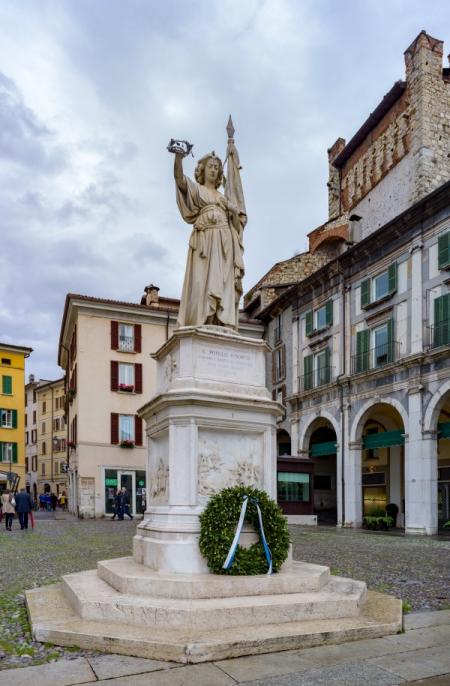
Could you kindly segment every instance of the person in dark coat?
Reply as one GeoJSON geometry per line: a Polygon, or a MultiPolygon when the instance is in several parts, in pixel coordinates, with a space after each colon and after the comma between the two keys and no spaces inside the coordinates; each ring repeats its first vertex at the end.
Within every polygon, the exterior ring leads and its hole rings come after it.
{"type": "Polygon", "coordinates": [[[116,516],[119,519],[123,519],[122,507],[121,492],[121,488],[119,488],[116,492],[114,496],[114,510],[112,520],[115,520],[116,516]]]}
{"type": "Polygon", "coordinates": [[[122,489],[122,499],[121,497],[122,503],[122,519],[124,519],[124,514],[125,514],[131,519],[133,519],[133,515],[131,515],[130,510],[130,502],[127,490],[124,486],[122,489]]]}
{"type": "Polygon", "coordinates": [[[32,511],[33,507],[33,501],[30,495],[23,487],[20,492],[15,496],[16,506],[16,512],[18,516],[21,529],[28,529],[28,519],[30,511],[32,511]]]}

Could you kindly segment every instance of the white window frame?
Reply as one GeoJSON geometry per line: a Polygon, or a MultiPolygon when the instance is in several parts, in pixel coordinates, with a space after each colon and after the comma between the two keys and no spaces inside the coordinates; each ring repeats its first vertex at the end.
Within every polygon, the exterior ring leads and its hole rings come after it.
{"type": "Polygon", "coordinates": [[[315,310],[314,311],[314,330],[316,331],[320,331],[326,328],[327,327],[326,304],[323,305],[315,310]],[[324,320],[323,324],[319,324],[319,314],[320,314],[323,313],[324,320]]]}
{"type": "Polygon", "coordinates": [[[388,336],[388,327],[387,323],[386,323],[371,329],[372,365],[373,369],[386,365],[386,361],[377,364],[376,353],[377,347],[382,347],[376,345],[376,333],[384,329],[385,329],[386,333],[386,344],[385,342],[386,350],[386,358],[388,355],[388,347],[389,343],[388,336]]]}
{"type": "Polygon", "coordinates": [[[135,344],[135,336],[134,325],[131,324],[119,323],[119,350],[127,352],[134,352],[135,344]]]}
{"type": "Polygon", "coordinates": [[[119,362],[118,378],[119,380],[119,389],[121,384],[135,387],[135,369],[134,364],[126,363],[119,362]]]}
{"type": "Polygon", "coordinates": [[[371,279],[371,302],[376,302],[380,300],[389,295],[389,270],[385,270],[371,279]],[[386,291],[379,295],[377,295],[376,289],[376,285],[379,279],[386,277],[386,291]]]}
{"type": "Polygon", "coordinates": [[[135,441],[135,430],[134,415],[119,415],[119,442],[126,441],[135,441]],[[129,426],[130,430],[128,433],[128,429],[127,425],[129,421],[129,426]]]}
{"type": "Polygon", "coordinates": [[[3,442],[1,446],[1,450],[0,461],[5,462],[12,462],[13,458],[13,443],[11,442],[3,442]]]}
{"type": "Polygon", "coordinates": [[[12,410],[7,409],[4,409],[0,410],[0,427],[3,428],[13,428],[13,414],[12,410]]]}

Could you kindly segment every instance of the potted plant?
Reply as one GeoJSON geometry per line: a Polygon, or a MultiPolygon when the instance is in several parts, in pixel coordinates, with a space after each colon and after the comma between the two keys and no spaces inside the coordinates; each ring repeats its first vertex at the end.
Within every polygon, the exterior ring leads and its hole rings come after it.
{"type": "Polygon", "coordinates": [[[129,439],[125,439],[120,442],[120,447],[123,448],[127,448],[129,449],[134,448],[134,441],[129,439]]]}
{"type": "Polygon", "coordinates": [[[130,384],[119,383],[119,391],[126,392],[133,392],[134,390],[134,385],[130,384]]]}
{"type": "Polygon", "coordinates": [[[393,526],[396,527],[397,523],[397,516],[399,511],[399,507],[394,503],[388,503],[386,507],[386,516],[391,518],[393,521],[393,526]]]}

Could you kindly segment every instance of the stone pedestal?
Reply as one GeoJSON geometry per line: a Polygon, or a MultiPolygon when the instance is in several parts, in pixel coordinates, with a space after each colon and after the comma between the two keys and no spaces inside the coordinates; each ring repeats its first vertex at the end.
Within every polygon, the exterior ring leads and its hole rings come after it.
{"type": "Polygon", "coordinates": [[[155,397],[141,409],[140,414],[146,422],[149,449],[148,464],[148,508],[134,538],[134,559],[157,572],[204,573],[209,570],[199,551],[198,542],[200,528],[199,516],[211,496],[226,487],[241,484],[263,489],[276,499],[276,420],[283,407],[271,400],[265,384],[265,355],[268,348],[264,341],[240,336],[233,331],[215,326],[179,328],[167,343],[153,355],[157,362],[158,385],[155,397]]]}
{"type": "MultiPolygon", "coordinates": [[[[155,355],[158,365],[158,394],[139,412],[146,422],[149,445],[148,473],[148,508],[134,538],[134,557],[99,562],[96,570],[66,575],[60,584],[27,591],[26,598],[34,639],[142,657],[193,663],[384,635],[401,631],[401,601],[366,590],[365,583],[331,576],[327,567],[288,560],[278,574],[242,577],[210,574],[198,548],[199,516],[210,496],[225,487],[240,484],[260,487],[276,498],[276,419],[281,407],[270,399],[265,386],[265,343],[214,327],[180,328],[155,355]]],[[[247,539],[256,536],[249,530],[247,539]]]]}

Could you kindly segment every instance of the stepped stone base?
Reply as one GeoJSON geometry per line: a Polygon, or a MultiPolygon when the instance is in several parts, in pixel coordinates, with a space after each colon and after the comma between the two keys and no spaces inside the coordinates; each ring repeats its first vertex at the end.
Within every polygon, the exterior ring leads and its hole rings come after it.
{"type": "Polygon", "coordinates": [[[367,591],[363,582],[331,576],[327,567],[294,561],[284,572],[271,576],[236,577],[206,574],[172,574],[158,573],[135,562],[130,558],[98,562],[98,569],[63,577],[62,583],[27,591],[26,600],[34,637],[38,640],[148,658],[194,663],[260,653],[300,648],[398,633],[402,627],[401,601],[381,594],[367,591]]]}

